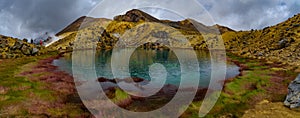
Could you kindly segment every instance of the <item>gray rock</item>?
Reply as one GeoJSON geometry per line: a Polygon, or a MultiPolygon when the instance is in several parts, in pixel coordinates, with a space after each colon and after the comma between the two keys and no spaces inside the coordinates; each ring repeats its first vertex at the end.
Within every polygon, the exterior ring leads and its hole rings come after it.
{"type": "Polygon", "coordinates": [[[13,54],[7,54],[7,59],[11,59],[15,57],[14,56],[13,54]]]}
{"type": "Polygon", "coordinates": [[[151,32],[151,34],[152,36],[157,38],[161,38],[165,39],[169,37],[169,34],[167,32],[163,31],[159,31],[157,32],[151,32]]]}
{"type": "Polygon", "coordinates": [[[3,40],[0,40],[0,48],[5,48],[7,44],[7,41],[3,40]]]}
{"type": "Polygon", "coordinates": [[[31,51],[32,53],[32,48],[28,46],[24,45],[23,45],[21,49],[21,52],[25,55],[31,55],[32,54],[31,51]]]}
{"type": "Polygon", "coordinates": [[[278,42],[279,49],[281,49],[287,47],[288,40],[287,39],[283,39],[278,42]]]}
{"type": "Polygon", "coordinates": [[[13,50],[21,49],[22,45],[23,47],[23,42],[21,41],[16,41],[13,47],[10,48],[13,50]]]}
{"type": "Polygon", "coordinates": [[[265,55],[261,52],[257,53],[257,56],[263,56],[265,55]]]}
{"type": "Polygon", "coordinates": [[[284,105],[288,107],[293,109],[294,108],[299,108],[300,106],[300,73],[297,78],[293,81],[290,84],[288,88],[288,94],[285,101],[284,100],[284,105]]]}
{"type": "Polygon", "coordinates": [[[32,53],[30,54],[34,55],[38,53],[40,51],[36,48],[33,48],[32,51],[32,53]]]}

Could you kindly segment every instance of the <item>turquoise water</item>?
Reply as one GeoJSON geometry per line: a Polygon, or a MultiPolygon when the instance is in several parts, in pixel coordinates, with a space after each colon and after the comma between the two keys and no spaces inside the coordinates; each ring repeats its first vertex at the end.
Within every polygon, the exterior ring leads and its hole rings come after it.
{"type": "MultiPolygon", "coordinates": [[[[129,70],[132,77],[138,77],[146,79],[151,80],[149,73],[149,67],[153,64],[157,63],[162,64],[165,68],[167,72],[167,79],[165,84],[169,84],[178,85],[180,84],[181,75],[181,71],[180,64],[177,58],[173,51],[167,50],[149,50],[139,49],[134,51],[130,58],[129,66],[129,70]]],[[[97,51],[95,55],[95,60],[94,64],[96,69],[97,77],[114,78],[112,72],[111,63],[112,55],[112,51],[107,51],[103,50],[101,51],[97,51]]],[[[211,61],[210,57],[211,57],[209,52],[200,50],[201,51],[195,51],[197,55],[200,69],[200,83],[199,83],[201,87],[207,87],[209,84],[211,72],[211,61]]],[[[72,74],[72,58],[71,54],[54,61],[53,64],[59,67],[59,69],[67,72],[72,74]]],[[[231,63],[227,63],[227,69],[226,78],[230,78],[234,77],[239,74],[239,67],[231,63]]],[[[188,51],[183,51],[188,54],[193,50],[188,51]]],[[[123,56],[118,59],[122,61],[123,56]]],[[[83,59],[88,57],[82,56],[83,59]]],[[[188,58],[190,57],[185,57],[188,58]]],[[[218,62],[217,65],[218,67],[218,62]]]]}

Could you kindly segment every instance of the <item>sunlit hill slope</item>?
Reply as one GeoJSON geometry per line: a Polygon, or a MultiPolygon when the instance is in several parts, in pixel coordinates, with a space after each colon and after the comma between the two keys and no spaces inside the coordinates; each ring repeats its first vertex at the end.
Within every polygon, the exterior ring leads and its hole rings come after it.
{"type": "Polygon", "coordinates": [[[192,19],[188,19],[181,21],[160,20],[140,10],[133,9],[125,14],[114,17],[112,20],[108,19],[100,18],[82,17],[69,25],[56,35],[62,37],[64,37],[49,47],[55,49],[71,49],[75,47],[105,49],[111,49],[115,46],[116,42],[123,38],[124,34],[131,36],[136,36],[137,34],[141,34],[141,36],[137,36],[134,40],[127,39],[126,41],[130,44],[141,42],[154,42],[154,44],[148,44],[143,46],[154,48],[164,47],[164,44],[172,43],[176,47],[187,46],[178,40],[182,38],[186,38],[194,49],[199,49],[222,48],[222,45],[218,42],[217,33],[221,34],[226,49],[235,54],[241,56],[268,60],[274,62],[279,62],[285,64],[293,65],[293,67],[298,66],[300,63],[300,16],[299,14],[277,25],[265,28],[260,30],[242,31],[237,32],[227,27],[218,25],[210,26],[206,26],[192,19]],[[82,42],[79,46],[74,44],[75,39],[82,42]],[[165,42],[160,42],[154,39],[161,38],[165,39],[165,42]],[[164,25],[168,28],[162,28],[161,25],[164,25]],[[143,29],[140,31],[137,29],[143,29]]]}

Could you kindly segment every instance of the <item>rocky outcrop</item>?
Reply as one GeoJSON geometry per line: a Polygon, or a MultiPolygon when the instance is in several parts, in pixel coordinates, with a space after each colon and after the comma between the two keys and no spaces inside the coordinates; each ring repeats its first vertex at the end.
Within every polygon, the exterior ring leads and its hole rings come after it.
{"type": "Polygon", "coordinates": [[[43,47],[28,43],[27,40],[27,39],[20,40],[15,38],[3,36],[0,35],[0,59],[6,59],[17,58],[27,56],[34,56],[39,54],[41,49],[43,49],[43,47]]]}
{"type": "Polygon", "coordinates": [[[300,73],[299,75],[295,80],[291,82],[288,88],[289,91],[285,101],[284,102],[285,106],[286,106],[293,109],[294,108],[299,108],[300,106],[300,73]]]}
{"type": "MultiPolygon", "coordinates": [[[[136,77],[121,79],[110,79],[102,77],[101,77],[96,80],[100,83],[102,88],[107,96],[112,100],[119,106],[128,109],[128,110],[133,109],[141,109],[137,111],[139,111],[144,112],[154,110],[161,107],[161,106],[165,104],[169,101],[176,95],[179,88],[175,85],[167,84],[162,87],[155,95],[148,97],[141,97],[132,95],[128,95],[125,99],[115,99],[118,98],[118,93],[122,93],[123,91],[117,84],[118,82],[122,82],[129,83],[135,82],[135,85],[144,85],[148,83],[150,81],[140,78],[136,77]],[[151,107],[147,107],[147,104],[151,104],[151,107]],[[116,101],[113,100],[118,100],[116,101]]],[[[206,88],[198,88],[196,94],[194,98],[194,101],[198,101],[203,100],[205,96],[208,89],[206,88]]],[[[184,91],[190,91],[193,89],[191,88],[185,88],[181,90],[184,91]]]]}

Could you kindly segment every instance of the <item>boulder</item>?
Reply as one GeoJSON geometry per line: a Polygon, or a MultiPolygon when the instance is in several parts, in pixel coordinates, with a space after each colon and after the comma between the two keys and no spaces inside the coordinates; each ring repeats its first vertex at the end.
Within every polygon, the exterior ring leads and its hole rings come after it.
{"type": "Polygon", "coordinates": [[[297,108],[299,108],[300,106],[300,73],[297,78],[293,81],[292,81],[288,87],[288,94],[285,101],[284,102],[285,106],[286,106],[292,109],[297,108]]]}
{"type": "Polygon", "coordinates": [[[21,41],[16,41],[13,47],[10,48],[13,50],[21,49],[22,45],[23,47],[23,42],[21,41]]]}
{"type": "Polygon", "coordinates": [[[258,56],[262,57],[263,56],[265,55],[261,52],[258,52],[257,55],[258,56]]]}
{"type": "Polygon", "coordinates": [[[32,48],[28,46],[24,45],[23,45],[21,49],[21,52],[25,55],[31,55],[32,54],[31,51],[32,53],[32,48]]]}
{"type": "Polygon", "coordinates": [[[287,39],[283,39],[279,41],[278,44],[278,48],[281,49],[287,47],[287,43],[288,43],[287,39]]]}
{"type": "Polygon", "coordinates": [[[36,48],[33,48],[31,54],[31,55],[35,55],[40,51],[36,48]]]}

